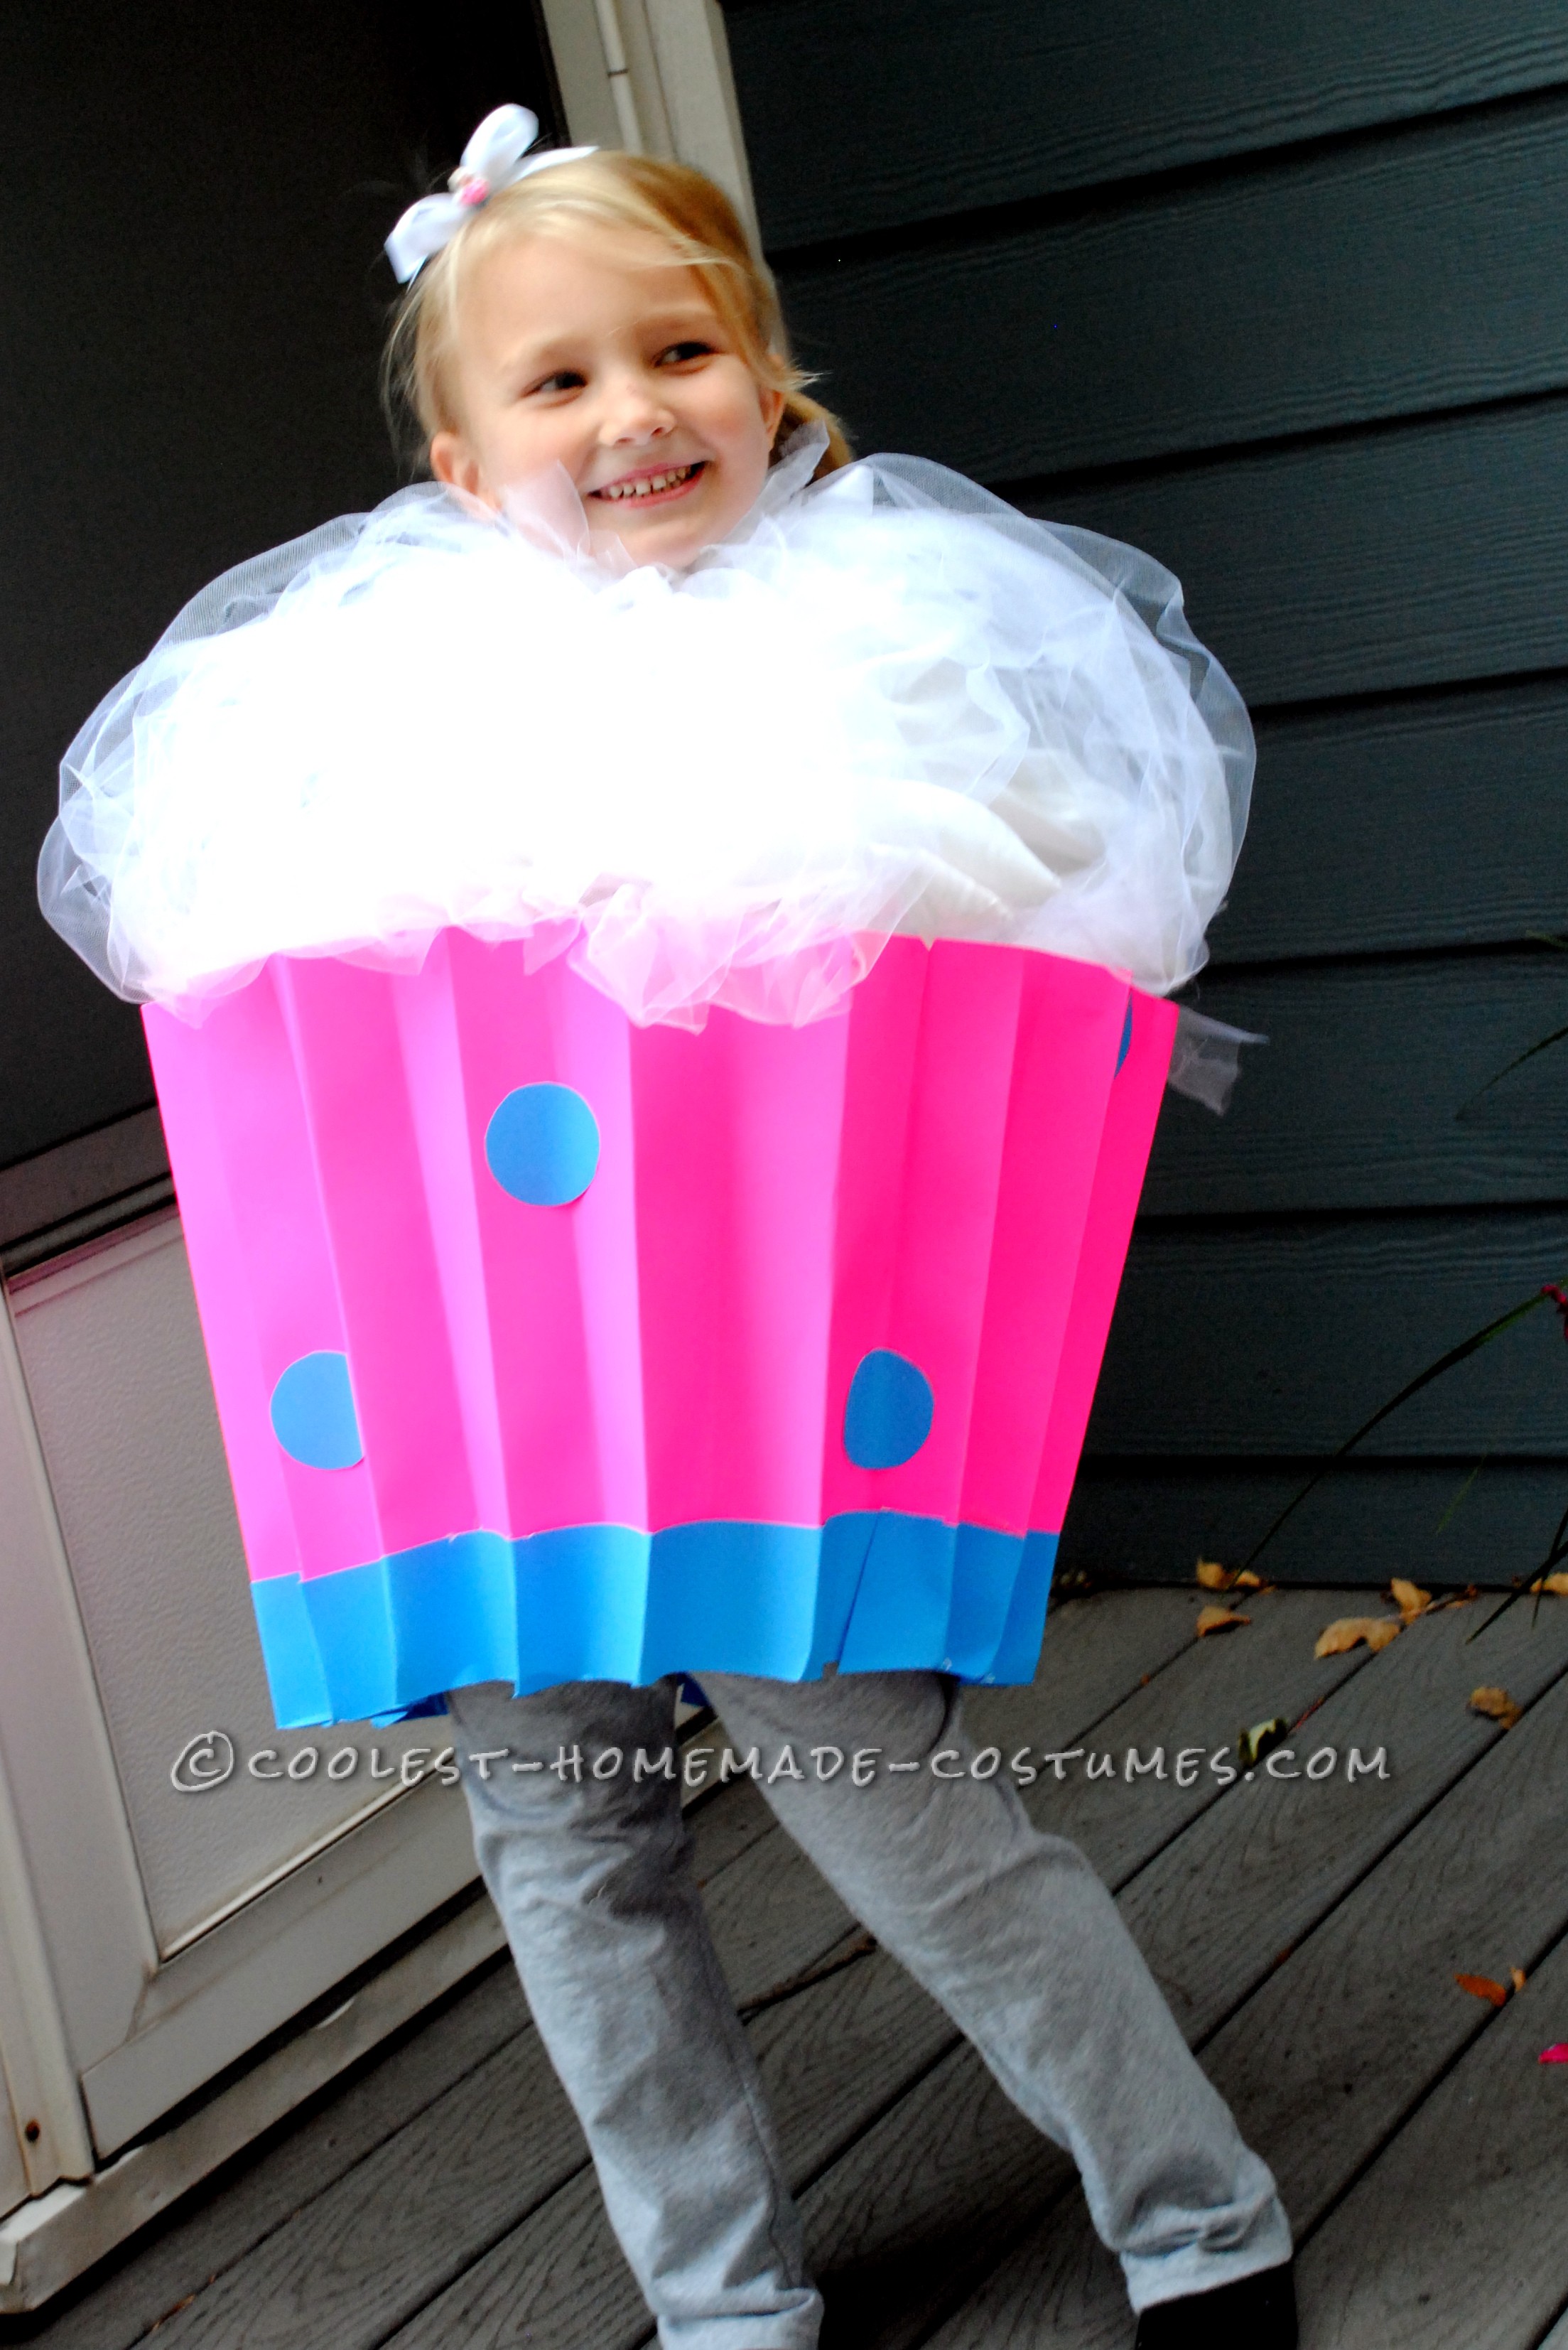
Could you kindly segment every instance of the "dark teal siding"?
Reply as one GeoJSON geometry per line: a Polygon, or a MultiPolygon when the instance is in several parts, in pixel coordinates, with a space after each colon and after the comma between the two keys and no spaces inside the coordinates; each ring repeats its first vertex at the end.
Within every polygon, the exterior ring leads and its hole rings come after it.
{"type": "Polygon", "coordinates": [[[1093,7],[1032,0],[734,0],[726,12],[754,181],[769,244],[781,248],[964,213],[1064,191],[1118,182],[1429,114],[1568,80],[1568,21],[1558,0],[1514,0],[1490,9],[1468,0],[1097,0],[1093,7]]]}
{"type": "Polygon", "coordinates": [[[1255,713],[1264,789],[1255,797],[1243,879],[1210,935],[1215,963],[1515,941],[1562,921],[1568,860],[1568,682],[1551,675],[1524,682],[1426,692],[1397,700],[1255,713]]]}
{"type": "Polygon", "coordinates": [[[1548,1031],[1568,1026],[1568,953],[1544,957],[1526,949],[1224,967],[1200,981],[1205,1009],[1271,1041],[1246,1060],[1247,1077],[1223,1121],[1172,1098],[1163,1119],[1144,1198],[1145,1211],[1158,1215],[1239,1214],[1555,1202],[1568,1193],[1567,1066],[1544,1055],[1476,1098],[1491,1076],[1548,1031]]]}
{"type": "Polygon", "coordinates": [[[852,429],[871,422],[897,443],[935,434],[955,465],[992,481],[1231,444],[1557,388],[1568,364],[1568,99],[1554,92],[1459,120],[1412,124],[1295,158],[1287,150],[1178,188],[1051,207],[1047,220],[917,236],[912,247],[786,262],[783,274],[793,328],[806,358],[831,352],[836,387],[852,429]],[[985,398],[976,400],[974,328],[986,319],[985,398]]]}
{"type": "MultiPolygon", "coordinates": [[[[1021,503],[1151,546],[1182,574],[1191,608],[1254,707],[1505,677],[1568,664],[1568,400],[1561,394],[1342,434],[1090,484],[1029,484],[1021,503]]],[[[1499,815],[1509,806],[1500,778],[1499,815]]]]}
{"type": "MultiPolygon", "coordinates": [[[[1080,11],[1009,0],[732,0],[726,16],[763,226],[800,348],[862,447],[909,447],[971,473],[1028,509],[1144,544],[1182,575],[1194,620],[1253,704],[1261,749],[1253,830],[1194,1000],[1268,1036],[1223,1124],[1173,1100],[1162,1124],[1064,1555],[1071,1565],[1189,1576],[1196,1552],[1239,1558],[1310,1468],[1425,1362],[1568,1263],[1568,1047],[1472,1098],[1510,1057],[1568,1018],[1568,956],[1540,939],[1568,929],[1568,4],[1532,0],[1282,5],[1280,0],[1115,0],[1080,11]]],[[[1329,1479],[1273,1554],[1281,1573],[1376,1582],[1394,1572],[1499,1582],[1523,1569],[1568,1500],[1568,1347],[1546,1311],[1380,1430],[1368,1460],[1329,1479]]]]}

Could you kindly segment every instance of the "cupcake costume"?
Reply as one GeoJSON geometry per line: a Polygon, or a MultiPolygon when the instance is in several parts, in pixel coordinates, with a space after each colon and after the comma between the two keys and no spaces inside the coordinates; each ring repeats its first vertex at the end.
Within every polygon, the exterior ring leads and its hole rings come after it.
{"type": "Polygon", "coordinates": [[[780,455],[753,514],[683,572],[639,566],[593,536],[565,475],[534,482],[497,516],[427,485],[238,567],[200,595],[71,745],[40,880],[47,917],[118,993],[141,1002],[280,1724],[388,1715],[467,1682],[648,1681],[675,1669],[808,1679],[825,1668],[932,1667],[971,1680],[1026,1680],[1172,1047],[1182,1083],[1212,1096],[1224,1047],[1162,998],[1198,968],[1241,841],[1253,757],[1242,703],[1186,625],[1177,581],[1143,554],[1030,520],[937,465],[877,456],[813,481],[826,438],[807,426],[780,455]]]}

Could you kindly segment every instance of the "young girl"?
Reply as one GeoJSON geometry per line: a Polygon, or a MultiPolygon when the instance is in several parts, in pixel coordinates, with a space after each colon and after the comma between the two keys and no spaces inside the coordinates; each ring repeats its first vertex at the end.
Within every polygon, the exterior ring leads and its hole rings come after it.
{"type": "MultiPolygon", "coordinates": [[[[416,205],[388,243],[407,292],[389,354],[436,483],[233,574],[196,603],[73,747],[42,877],[49,917],[120,993],[202,1012],[280,953],[413,964],[450,928],[559,951],[637,1020],[696,1026],[713,1004],[771,1022],[808,1022],[845,996],[890,933],[1007,941],[1116,967],[1162,991],[1194,970],[1238,845],[1251,763],[1245,719],[1226,680],[1186,632],[1174,582],[1132,551],[1029,523],[940,469],[890,458],[858,464],[791,362],[773,289],[722,192],[689,168],[614,152],[524,158],[532,120],[505,109],[477,133],[451,197],[416,205]]],[[[1143,2350],[1284,2350],[1296,2340],[1289,2230],[1271,2178],[1196,2064],[1106,1892],[1073,1846],[1033,1830],[1007,1783],[972,1775],[955,1674],[933,1668],[782,1679],[722,1669],[690,1657],[736,1746],[760,1750],[768,1802],[854,1912],[948,2011],[1026,2116],[1077,2161],[1096,2230],[1122,2261],[1143,2350]],[[795,1762],[820,1747],[919,1766],[824,1778],[795,1762]]],[[[523,1696],[477,1674],[450,1691],[481,1869],[504,1922],[533,2013],[588,2137],[610,2218],[670,2350],[812,2350],[822,2316],[756,2071],[708,1937],[674,1783],[661,1774],[511,1769],[512,1757],[657,1753],[670,1742],[678,1679],[560,1678],[523,1696]]]]}

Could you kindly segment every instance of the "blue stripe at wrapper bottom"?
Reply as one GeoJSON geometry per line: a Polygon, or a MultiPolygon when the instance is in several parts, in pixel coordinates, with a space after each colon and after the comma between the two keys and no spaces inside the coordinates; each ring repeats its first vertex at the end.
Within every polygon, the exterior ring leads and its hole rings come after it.
{"type": "Polygon", "coordinates": [[[844,1671],[929,1668],[986,1684],[1028,1682],[1036,1666],[1058,1536],[1049,1533],[1019,1535],[889,1511],[845,1513],[816,1528],[730,1521],[701,1522],[649,1534],[614,1525],[584,1525],[514,1540],[482,1530],[308,1581],[292,1575],[254,1582],[252,1590],[278,1727],[288,1729],[399,1716],[427,1705],[432,1692],[500,1679],[522,1695],[566,1681],[601,1679],[644,1684],[674,1672],[722,1671],[791,1679],[817,1678],[829,1661],[844,1671]]]}

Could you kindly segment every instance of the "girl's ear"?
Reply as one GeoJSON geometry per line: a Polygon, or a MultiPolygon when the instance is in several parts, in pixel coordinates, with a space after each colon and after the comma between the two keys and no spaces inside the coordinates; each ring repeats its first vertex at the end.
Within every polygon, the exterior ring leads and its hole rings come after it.
{"type": "Polygon", "coordinates": [[[774,386],[760,386],[763,421],[771,448],[776,438],[786,404],[785,394],[774,386]]]}
{"type": "Polygon", "coordinates": [[[478,457],[460,432],[444,430],[432,437],[428,455],[433,478],[492,506],[496,504],[484,479],[478,457]]]}

